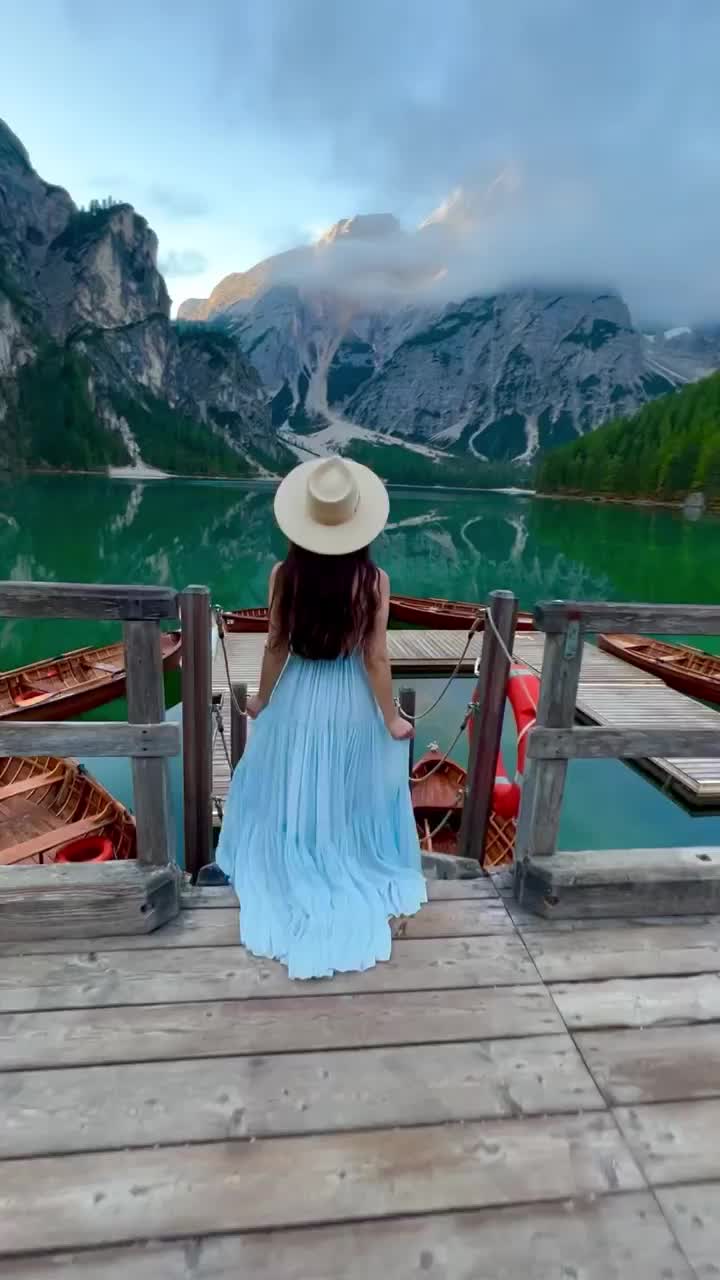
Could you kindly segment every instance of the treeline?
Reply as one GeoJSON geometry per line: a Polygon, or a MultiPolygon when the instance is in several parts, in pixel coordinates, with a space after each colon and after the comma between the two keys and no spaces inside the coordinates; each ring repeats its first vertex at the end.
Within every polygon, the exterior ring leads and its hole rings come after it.
{"type": "Polygon", "coordinates": [[[462,488],[478,488],[533,487],[533,474],[531,470],[509,462],[485,462],[467,457],[448,456],[439,460],[398,445],[354,441],[342,451],[346,456],[372,468],[387,482],[421,487],[437,485],[462,488]]]}
{"type": "Polygon", "coordinates": [[[683,499],[691,490],[701,490],[713,498],[720,498],[720,377],[719,373],[651,402],[631,417],[617,419],[572,443],[550,452],[542,460],[538,475],[539,491],[643,498],[672,501],[683,499]]]}

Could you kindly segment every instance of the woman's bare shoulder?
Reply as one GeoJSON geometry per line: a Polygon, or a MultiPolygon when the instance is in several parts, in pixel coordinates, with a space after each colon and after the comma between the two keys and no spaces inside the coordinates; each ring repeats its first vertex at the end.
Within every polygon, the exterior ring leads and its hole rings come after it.
{"type": "Polygon", "coordinates": [[[381,594],[389,594],[390,582],[388,574],[383,569],[378,568],[378,578],[381,594]]]}

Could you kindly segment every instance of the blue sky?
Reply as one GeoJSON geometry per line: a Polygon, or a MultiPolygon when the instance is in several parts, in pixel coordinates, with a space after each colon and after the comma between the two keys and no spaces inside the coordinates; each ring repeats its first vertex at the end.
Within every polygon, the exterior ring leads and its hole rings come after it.
{"type": "Polygon", "coordinates": [[[223,275],[311,237],[339,218],[357,212],[394,211],[407,226],[425,216],[457,183],[478,191],[509,165],[517,174],[511,236],[492,240],[493,252],[527,271],[529,261],[550,272],[605,274],[628,293],[635,307],[666,308],[678,322],[720,307],[720,89],[716,66],[720,41],[720,0],[362,0],[128,0],[110,6],[97,0],[0,0],[0,113],[28,148],[40,175],[67,187],[78,202],[109,194],[131,201],[156,229],[173,299],[206,294],[223,275]]]}

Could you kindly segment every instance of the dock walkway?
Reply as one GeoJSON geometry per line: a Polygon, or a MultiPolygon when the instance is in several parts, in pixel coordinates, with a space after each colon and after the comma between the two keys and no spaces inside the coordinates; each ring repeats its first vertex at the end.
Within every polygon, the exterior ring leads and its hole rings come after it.
{"type": "Polygon", "coordinates": [[[715,1273],[720,1247],[720,929],[718,921],[554,923],[526,917],[505,896],[505,880],[431,882],[430,901],[417,917],[397,924],[393,958],[372,970],[309,983],[291,983],[278,963],[254,959],[238,946],[238,911],[231,890],[190,890],[179,919],[150,936],[0,944],[0,1269],[5,1280],[364,1280],[375,1274],[405,1280],[537,1280],[583,1275],[590,1280],[695,1280],[715,1273]]]}
{"type": "MultiPolygon", "coordinates": [[[[720,713],[668,688],[661,680],[587,644],[583,654],[577,709],[578,718],[586,723],[616,727],[639,727],[716,728],[720,734],[720,713]]],[[[389,650],[395,676],[449,676],[468,638],[465,631],[407,630],[388,632],[389,650]]],[[[693,810],[720,809],[720,759],[658,759],[635,763],[693,810]]],[[[265,637],[261,634],[227,634],[226,641],[232,682],[245,682],[251,690],[257,689],[265,637]]],[[[539,675],[542,664],[544,637],[540,633],[517,633],[513,652],[539,675]]],[[[213,796],[225,797],[229,785],[230,773],[220,739],[216,736],[213,751],[213,796]]],[[[213,666],[213,691],[223,694],[223,711],[229,744],[229,691],[222,650],[218,644],[213,666]]],[[[474,637],[462,670],[470,674],[482,648],[482,634],[474,637]]]]}

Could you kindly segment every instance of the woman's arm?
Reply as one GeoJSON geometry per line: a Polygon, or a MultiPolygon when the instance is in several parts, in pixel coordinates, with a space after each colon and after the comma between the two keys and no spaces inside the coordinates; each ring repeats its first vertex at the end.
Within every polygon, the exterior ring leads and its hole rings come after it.
{"type": "Polygon", "coordinates": [[[268,622],[268,636],[264,651],[260,679],[259,691],[249,699],[247,705],[248,715],[254,719],[268,703],[274,688],[287,660],[289,649],[289,638],[281,634],[277,601],[275,597],[275,587],[279,566],[275,565],[270,575],[268,594],[269,615],[268,622]]]}
{"type": "Polygon", "coordinates": [[[399,740],[413,737],[413,730],[411,724],[400,716],[394,702],[392,687],[391,669],[387,646],[387,626],[389,614],[389,580],[386,572],[379,570],[379,602],[373,630],[365,646],[364,659],[370,685],[391,736],[399,740]]]}

